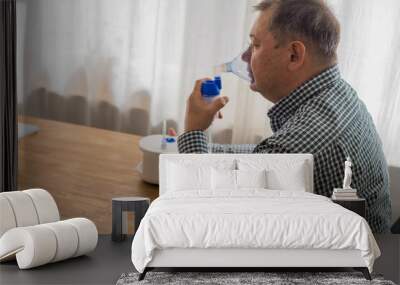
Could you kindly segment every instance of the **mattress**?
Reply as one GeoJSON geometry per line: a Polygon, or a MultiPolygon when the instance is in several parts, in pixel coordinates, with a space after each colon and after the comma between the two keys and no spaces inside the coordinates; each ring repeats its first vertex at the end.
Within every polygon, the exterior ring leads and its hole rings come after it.
{"type": "Polygon", "coordinates": [[[178,248],[183,249],[229,249],[241,248],[250,249],[308,249],[359,250],[366,266],[371,272],[375,259],[381,254],[366,220],[360,216],[334,203],[326,197],[307,192],[258,189],[243,189],[239,191],[232,191],[228,190],[210,193],[195,190],[191,191],[165,193],[154,201],[140,224],[132,244],[132,261],[136,269],[141,273],[153,258],[155,250],[178,248]]]}

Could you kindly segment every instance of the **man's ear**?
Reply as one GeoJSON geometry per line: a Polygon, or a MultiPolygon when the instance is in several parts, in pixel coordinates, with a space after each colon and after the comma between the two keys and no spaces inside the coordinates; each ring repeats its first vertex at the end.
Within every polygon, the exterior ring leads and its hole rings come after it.
{"type": "Polygon", "coordinates": [[[288,50],[289,52],[289,63],[288,68],[290,71],[294,71],[298,69],[304,64],[306,52],[306,47],[303,42],[299,41],[294,41],[289,44],[288,50]]]}

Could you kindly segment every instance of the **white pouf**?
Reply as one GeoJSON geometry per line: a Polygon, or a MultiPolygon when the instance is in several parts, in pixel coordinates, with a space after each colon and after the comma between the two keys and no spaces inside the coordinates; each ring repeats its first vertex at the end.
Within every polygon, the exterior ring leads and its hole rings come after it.
{"type": "Polygon", "coordinates": [[[25,190],[21,192],[28,194],[34,203],[40,224],[55,222],[60,220],[60,215],[56,203],[51,195],[46,190],[40,189],[31,189],[29,190],[25,190]]]}
{"type": "Polygon", "coordinates": [[[29,195],[21,191],[16,191],[12,192],[4,192],[0,194],[7,199],[13,209],[14,217],[17,227],[31,226],[39,223],[37,214],[32,200],[29,195]]]}
{"type": "Polygon", "coordinates": [[[73,219],[65,220],[64,222],[74,226],[77,231],[79,239],[78,247],[74,257],[82,255],[94,250],[97,244],[98,238],[98,234],[97,229],[94,223],[87,219],[83,218],[75,218],[73,219]]]}
{"type": "Polygon", "coordinates": [[[7,192],[0,193],[0,212],[1,216],[0,229],[0,262],[16,258],[18,265],[20,269],[26,269],[86,254],[95,249],[98,241],[98,233],[95,224],[91,221],[85,218],[75,218],[63,221],[59,221],[60,215],[56,204],[52,196],[46,191],[42,189],[29,189],[31,190],[7,192]]]}
{"type": "Polygon", "coordinates": [[[12,207],[11,206],[8,200],[4,197],[0,195],[0,215],[1,219],[0,226],[0,237],[6,232],[11,229],[17,227],[16,223],[15,218],[12,207]]]}
{"type": "Polygon", "coordinates": [[[48,227],[54,234],[56,238],[58,247],[57,246],[56,254],[52,260],[52,262],[56,262],[62,260],[67,259],[74,256],[78,249],[78,245],[79,239],[77,232],[73,226],[68,223],[64,221],[50,223],[42,225],[45,227],[48,227]]]}
{"type": "Polygon", "coordinates": [[[14,228],[6,232],[0,239],[0,257],[2,260],[5,256],[9,260],[12,256],[16,254],[17,263],[20,269],[26,269],[42,265],[51,262],[57,250],[57,241],[51,229],[39,225],[34,226],[14,228]]]}

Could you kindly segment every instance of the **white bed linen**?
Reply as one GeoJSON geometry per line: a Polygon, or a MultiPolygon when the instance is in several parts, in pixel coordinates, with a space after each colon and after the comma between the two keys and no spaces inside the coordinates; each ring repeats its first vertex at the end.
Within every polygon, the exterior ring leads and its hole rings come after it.
{"type": "Polygon", "coordinates": [[[152,258],[154,249],[177,248],[251,248],[330,249],[358,249],[371,273],[374,261],[381,254],[367,222],[360,216],[334,203],[326,197],[306,192],[253,189],[242,190],[240,191],[224,191],[212,192],[191,191],[166,193],[155,200],[152,204],[141,222],[133,241],[132,248],[132,261],[136,269],[141,273],[152,258]]]}

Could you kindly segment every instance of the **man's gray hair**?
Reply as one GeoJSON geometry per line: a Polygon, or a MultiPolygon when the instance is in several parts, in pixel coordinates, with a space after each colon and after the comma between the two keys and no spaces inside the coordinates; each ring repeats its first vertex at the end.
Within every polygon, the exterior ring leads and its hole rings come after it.
{"type": "Polygon", "coordinates": [[[310,44],[312,49],[316,52],[320,59],[324,61],[336,61],[336,52],[340,38],[340,25],[337,19],[333,13],[323,0],[264,0],[254,7],[256,11],[263,11],[269,9],[273,9],[269,30],[277,40],[279,44],[285,43],[290,40],[305,40],[310,44]]]}

